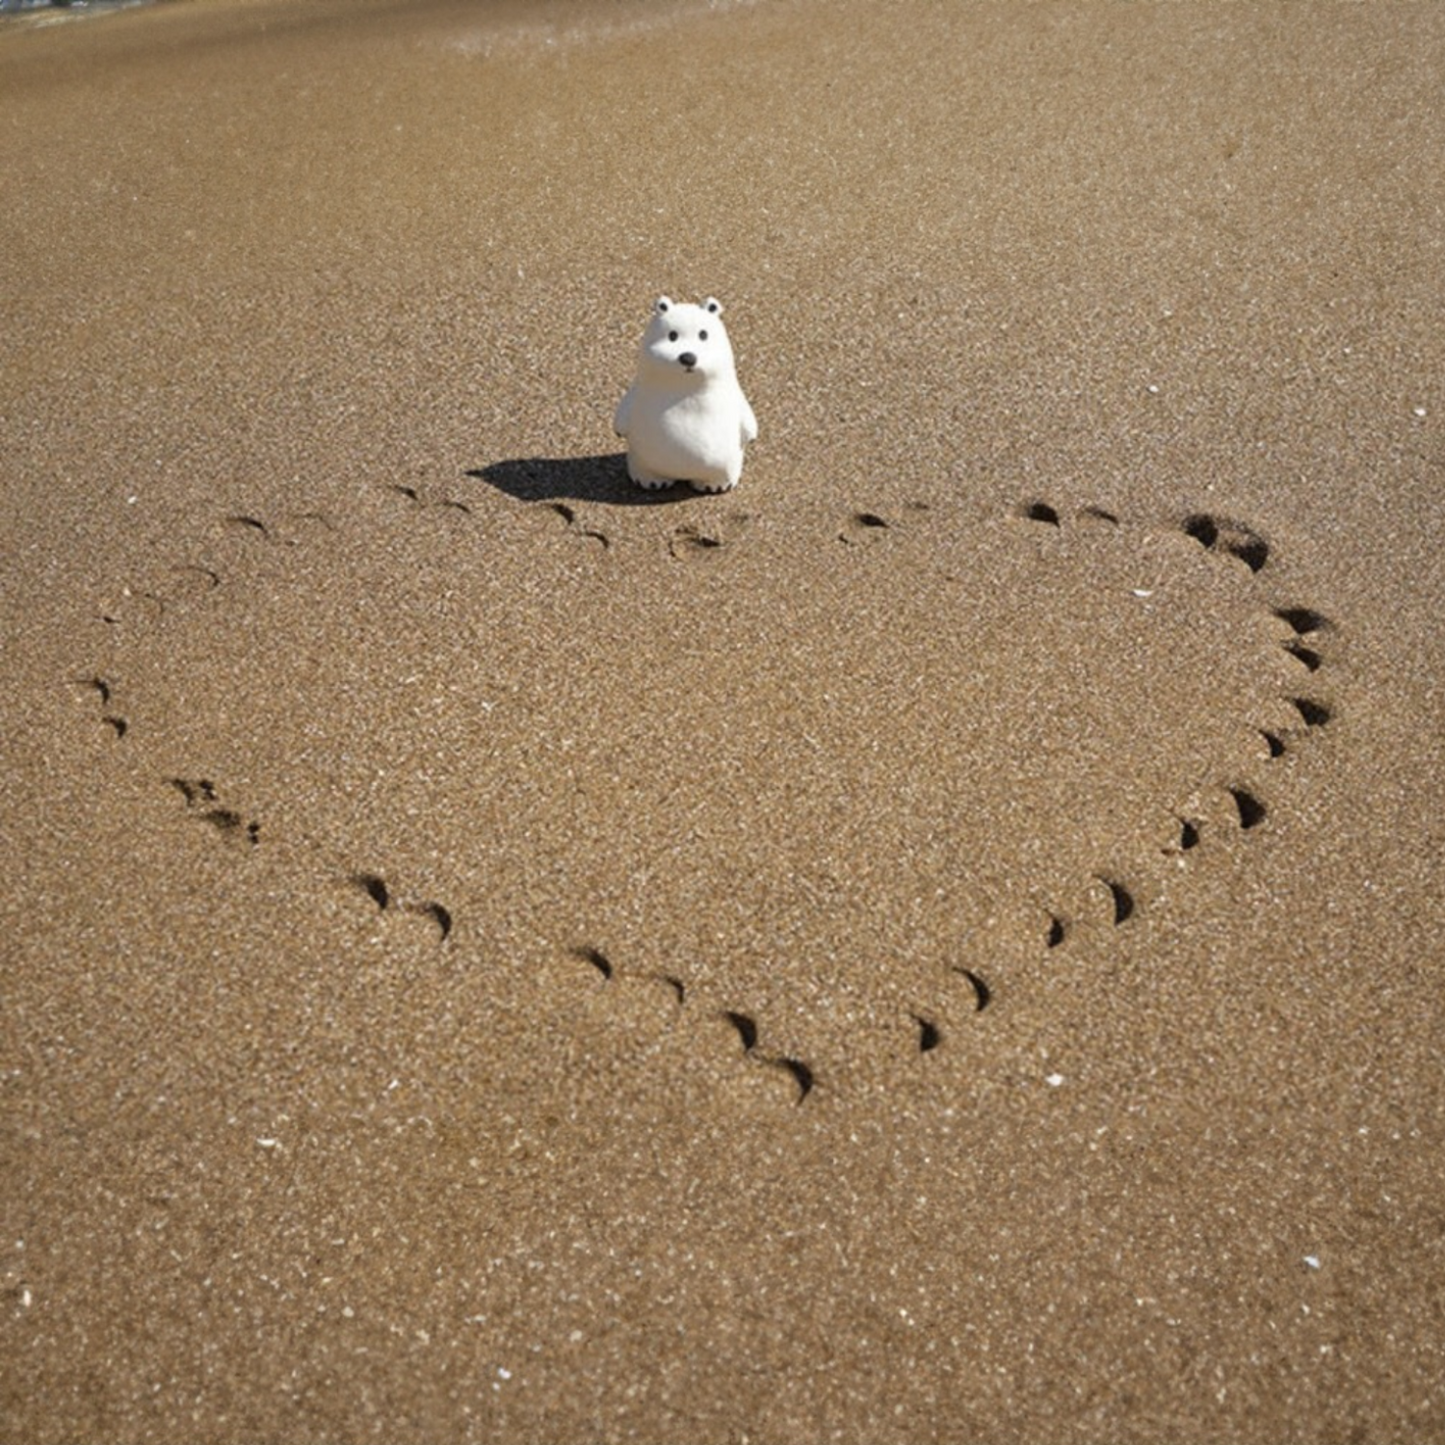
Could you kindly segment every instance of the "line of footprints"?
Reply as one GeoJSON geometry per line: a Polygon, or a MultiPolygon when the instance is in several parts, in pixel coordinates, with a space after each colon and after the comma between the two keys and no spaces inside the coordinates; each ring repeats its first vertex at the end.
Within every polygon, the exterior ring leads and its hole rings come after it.
{"type": "MultiPolygon", "coordinates": [[[[799,1105],[819,1087],[814,1067],[803,1059],[768,1051],[756,1016],[697,996],[698,991],[678,974],[657,976],[674,995],[678,1008],[706,1008],[731,1027],[744,1061],[790,1074],[799,1105]]],[[[262,824],[231,804],[211,779],[176,776],[164,779],[189,817],[221,841],[249,852],[262,846],[262,824]]],[[[1256,575],[1266,567],[1271,552],[1267,540],[1242,522],[1201,513],[1185,517],[1179,528],[1206,550],[1237,560],[1256,575]]],[[[346,887],[386,916],[407,915],[426,921],[435,931],[439,945],[447,945],[454,932],[454,912],[437,900],[404,898],[379,874],[359,870],[343,880],[346,887]]],[[[1288,605],[1270,609],[1289,631],[1281,645],[1306,676],[1316,675],[1326,663],[1322,647],[1334,624],[1312,607],[1288,605]]],[[[1268,759],[1282,757],[1296,732],[1307,734],[1331,721],[1330,705],[1303,693],[1287,698],[1300,719],[1298,729],[1260,729],[1268,759]]],[[[123,745],[131,729],[119,708],[115,683],[94,674],[73,679],[77,689],[97,704],[100,723],[123,745]]],[[[1100,874],[1090,882],[1103,890],[1111,924],[1118,928],[1134,917],[1139,907],[1134,890],[1122,879],[1100,874]]],[[[956,963],[946,971],[953,984],[967,992],[973,1014],[982,1014],[992,1003],[993,991],[983,974],[956,963]]],[[[1268,806],[1250,787],[1227,786],[1241,831],[1257,830],[1267,819],[1268,806]]],[[[925,1055],[945,1045],[946,1037],[938,1019],[921,1010],[909,1015],[917,1052],[925,1055]]],[[[604,950],[587,944],[569,951],[580,967],[593,970],[609,985],[625,973],[604,950]]],[[[1061,911],[1048,913],[1041,924],[1041,948],[1055,951],[1067,943],[1072,925],[1069,915],[1061,911]]],[[[878,513],[866,512],[850,516],[838,538],[846,543],[894,525],[878,513]]],[[[1061,529],[1066,521],[1054,505],[1038,499],[1018,507],[1018,515],[1029,523],[1061,529]]],[[[1180,816],[1178,839],[1163,851],[1178,856],[1201,846],[1203,824],[1198,817],[1180,816]]],[[[1120,518],[1105,509],[1087,506],[1077,516],[1090,523],[1117,526],[1120,518]]],[[[698,534],[683,528],[668,545],[671,555],[678,556],[678,544],[696,546],[698,534]]],[[[269,529],[259,519],[229,519],[265,537],[269,529]]],[[[220,578],[206,569],[177,569],[206,573],[209,586],[220,586],[220,578]]],[[[570,527],[576,522],[561,505],[553,507],[570,527]]],[[[719,548],[724,542],[709,535],[702,545],[719,548]]],[[[416,501],[413,489],[396,488],[416,501]]]]}

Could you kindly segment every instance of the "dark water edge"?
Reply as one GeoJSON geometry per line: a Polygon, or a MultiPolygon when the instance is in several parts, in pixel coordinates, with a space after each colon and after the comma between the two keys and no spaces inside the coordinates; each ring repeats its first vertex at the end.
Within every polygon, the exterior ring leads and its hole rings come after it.
{"type": "Polygon", "coordinates": [[[16,16],[29,16],[49,13],[58,16],[79,16],[112,12],[150,2],[147,0],[0,0],[0,19],[16,16]]]}

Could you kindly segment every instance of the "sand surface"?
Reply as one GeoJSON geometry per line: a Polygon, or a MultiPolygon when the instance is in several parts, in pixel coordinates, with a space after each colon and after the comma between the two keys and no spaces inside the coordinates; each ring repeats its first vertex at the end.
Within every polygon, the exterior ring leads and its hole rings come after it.
{"type": "Polygon", "coordinates": [[[52,26],[0,26],[2,360],[0,1011],[0,1437],[7,1441],[1445,1441],[1442,767],[1445,567],[1445,8],[1430,6],[511,3],[195,0],[52,26]],[[609,423],[658,292],[721,299],[761,431],[736,494],[635,493],[609,423]]]}

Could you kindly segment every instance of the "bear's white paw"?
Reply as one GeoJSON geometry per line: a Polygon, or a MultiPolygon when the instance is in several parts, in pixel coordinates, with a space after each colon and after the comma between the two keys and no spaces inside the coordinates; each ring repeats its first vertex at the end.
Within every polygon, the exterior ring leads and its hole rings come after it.
{"type": "Polygon", "coordinates": [[[736,478],[715,483],[711,482],[690,481],[689,485],[694,491],[705,494],[720,494],[732,490],[737,484],[736,478]]]}
{"type": "Polygon", "coordinates": [[[637,464],[629,457],[628,462],[628,469],[629,475],[635,484],[646,490],[659,490],[672,486],[675,479],[661,476],[646,469],[637,464]]]}

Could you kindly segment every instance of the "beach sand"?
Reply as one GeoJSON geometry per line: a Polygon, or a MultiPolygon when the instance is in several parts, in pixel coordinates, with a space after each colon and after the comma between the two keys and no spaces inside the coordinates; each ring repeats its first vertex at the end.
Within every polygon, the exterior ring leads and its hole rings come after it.
{"type": "Polygon", "coordinates": [[[0,31],[4,693],[0,1437],[8,1441],[1445,1441],[1442,752],[1445,9],[1061,5],[279,3],[215,0],[0,31]],[[733,495],[632,490],[609,421],[657,293],[721,299],[761,433],[733,495]]]}

